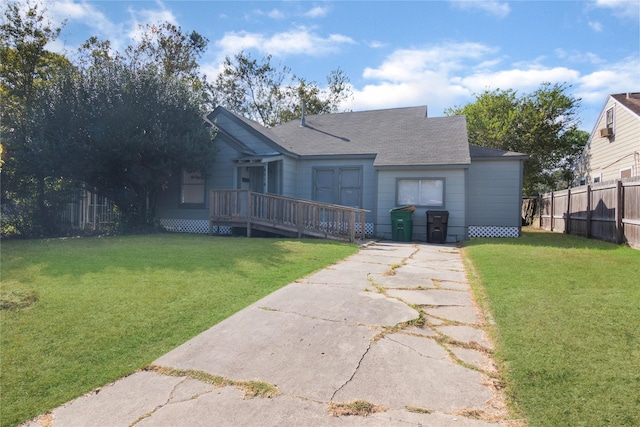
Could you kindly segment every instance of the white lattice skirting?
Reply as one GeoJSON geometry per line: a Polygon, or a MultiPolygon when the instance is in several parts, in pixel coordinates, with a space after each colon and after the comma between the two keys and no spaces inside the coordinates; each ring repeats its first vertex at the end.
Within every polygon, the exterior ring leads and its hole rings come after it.
{"type": "MultiPolygon", "coordinates": [[[[167,231],[184,233],[209,234],[209,220],[197,220],[175,219],[160,219],[160,223],[167,231]]],[[[217,234],[219,230],[219,234],[231,234],[231,227],[223,226],[218,227],[214,225],[212,233],[217,234]]]]}
{"type": "MultiPolygon", "coordinates": [[[[198,220],[176,219],[160,219],[160,224],[168,231],[173,232],[188,233],[209,234],[209,224],[208,220],[198,220]]],[[[224,226],[214,226],[212,232],[215,234],[232,234],[232,227],[224,226]]],[[[369,236],[373,235],[374,226],[373,223],[365,223],[365,235],[369,236]]],[[[356,224],[356,233],[360,232],[360,224],[356,224]]]]}
{"type": "Polygon", "coordinates": [[[494,237],[498,238],[507,237],[520,237],[520,227],[489,226],[469,226],[468,230],[469,234],[469,237],[494,237]]]}

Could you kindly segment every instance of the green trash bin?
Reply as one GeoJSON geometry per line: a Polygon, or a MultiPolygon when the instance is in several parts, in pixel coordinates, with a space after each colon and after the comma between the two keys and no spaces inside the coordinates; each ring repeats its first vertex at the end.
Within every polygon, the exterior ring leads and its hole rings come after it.
{"type": "Polygon", "coordinates": [[[400,206],[402,207],[397,207],[390,210],[392,227],[392,241],[398,241],[408,242],[412,241],[413,213],[415,210],[415,206],[400,206]]]}

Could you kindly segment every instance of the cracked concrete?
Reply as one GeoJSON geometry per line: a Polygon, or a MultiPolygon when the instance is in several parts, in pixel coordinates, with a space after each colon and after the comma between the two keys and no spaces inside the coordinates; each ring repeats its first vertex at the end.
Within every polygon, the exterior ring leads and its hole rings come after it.
{"type": "Polygon", "coordinates": [[[458,250],[454,246],[417,243],[376,242],[363,247],[358,253],[334,265],[296,281],[230,317],[153,362],[157,366],[182,370],[194,370],[238,382],[256,380],[276,385],[282,394],[272,398],[243,399],[243,391],[231,386],[218,387],[192,378],[163,375],[161,371],[140,371],[58,408],[45,418],[27,423],[29,427],[51,422],[50,426],[256,426],[351,426],[385,425],[484,426],[507,425],[505,409],[491,379],[497,375],[491,356],[492,344],[483,332],[483,317],[474,304],[458,250]],[[363,400],[389,409],[366,417],[348,416],[332,417],[326,409],[331,402],[346,402],[363,400]],[[472,419],[462,414],[485,413],[485,420],[472,419]],[[410,408],[424,408],[421,413],[410,408]]]}

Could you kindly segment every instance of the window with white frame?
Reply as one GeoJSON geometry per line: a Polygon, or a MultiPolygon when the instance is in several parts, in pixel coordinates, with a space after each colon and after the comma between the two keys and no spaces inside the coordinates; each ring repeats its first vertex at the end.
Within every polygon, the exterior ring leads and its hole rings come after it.
{"type": "Polygon", "coordinates": [[[629,178],[633,176],[633,169],[632,167],[628,167],[620,170],[620,178],[629,178]]]}
{"type": "Polygon", "coordinates": [[[611,129],[615,128],[614,127],[615,114],[614,113],[614,107],[612,107],[606,110],[606,128],[611,129]]]}
{"type": "Polygon", "coordinates": [[[444,178],[403,179],[404,178],[397,181],[397,205],[411,205],[433,207],[444,207],[444,178]]]}
{"type": "Polygon", "coordinates": [[[204,205],[205,201],[205,179],[200,172],[193,172],[183,171],[181,190],[181,203],[187,205],[204,205]]]}

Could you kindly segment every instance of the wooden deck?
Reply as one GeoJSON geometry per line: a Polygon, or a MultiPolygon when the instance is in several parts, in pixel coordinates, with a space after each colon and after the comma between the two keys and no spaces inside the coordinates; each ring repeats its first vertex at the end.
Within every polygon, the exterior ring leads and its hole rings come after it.
{"type": "Polygon", "coordinates": [[[248,190],[212,190],[210,200],[210,235],[214,226],[246,227],[249,238],[252,230],[260,230],[292,237],[298,237],[309,236],[353,242],[357,239],[365,239],[365,218],[366,210],[293,198],[270,194],[255,193],[248,190]]]}

